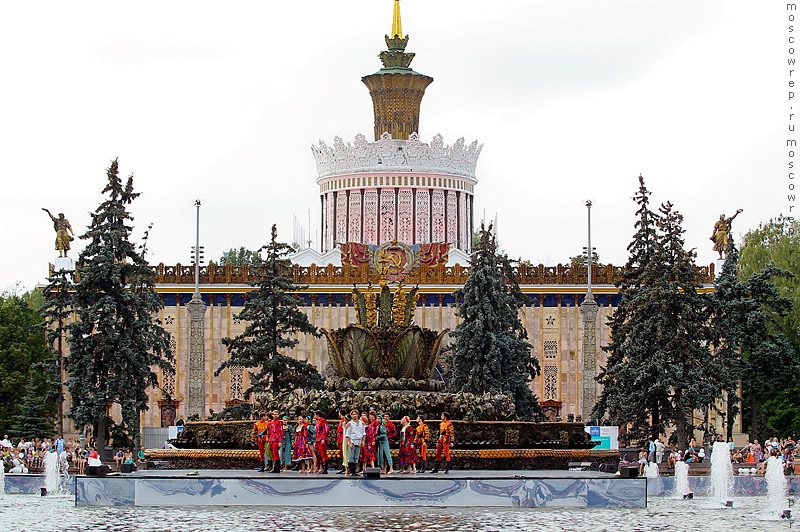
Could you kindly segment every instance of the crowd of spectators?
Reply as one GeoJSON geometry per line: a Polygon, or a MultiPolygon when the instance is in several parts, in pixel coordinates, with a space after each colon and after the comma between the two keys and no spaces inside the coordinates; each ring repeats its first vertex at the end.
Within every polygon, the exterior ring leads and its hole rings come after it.
{"type": "Polygon", "coordinates": [[[79,441],[71,438],[66,441],[62,439],[38,438],[27,440],[21,437],[16,443],[5,434],[0,443],[0,459],[6,473],[28,473],[39,472],[44,469],[44,458],[46,453],[54,451],[79,474],[83,474],[88,460],[93,451],[90,446],[81,446],[79,441]]]}
{"type": "MultiPolygon", "coordinates": [[[[774,437],[766,440],[762,445],[759,440],[749,441],[742,447],[736,448],[732,439],[727,442],[729,449],[731,462],[736,466],[740,464],[744,466],[755,468],[758,475],[765,473],[768,457],[775,456],[782,460],[786,474],[794,474],[798,448],[797,442],[791,437],[780,439],[774,437]]],[[[687,463],[702,463],[709,459],[704,446],[697,444],[693,438],[686,450],[681,450],[676,446],[669,450],[665,450],[665,445],[658,439],[652,440],[648,442],[649,447],[642,448],[639,455],[640,471],[649,461],[658,463],[667,462],[669,468],[674,468],[676,462],[683,461],[687,463]]],[[[717,441],[723,441],[721,435],[717,441]]]]}

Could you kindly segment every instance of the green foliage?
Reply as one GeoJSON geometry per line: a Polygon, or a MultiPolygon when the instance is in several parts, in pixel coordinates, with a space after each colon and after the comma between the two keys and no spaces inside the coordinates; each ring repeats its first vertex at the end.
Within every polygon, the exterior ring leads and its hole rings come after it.
{"type": "Polygon", "coordinates": [[[54,430],[52,416],[48,415],[44,403],[43,398],[40,392],[40,386],[31,378],[26,387],[26,392],[20,403],[18,398],[16,402],[20,404],[19,412],[15,417],[15,421],[11,433],[16,437],[23,437],[27,439],[52,437],[54,430]]]}
{"type": "Polygon", "coordinates": [[[768,331],[759,330],[756,334],[745,334],[751,342],[766,343],[762,348],[743,344],[745,371],[749,382],[744,382],[750,392],[744,406],[746,430],[764,435],[797,433],[800,422],[800,396],[797,392],[797,383],[793,376],[797,374],[800,364],[800,223],[781,216],[760,225],[745,235],[739,263],[739,278],[748,284],[744,285],[759,298],[760,308],[751,311],[755,317],[749,317],[745,323],[749,326],[767,327],[768,331]],[[773,355],[759,362],[759,353],[773,350],[773,355]],[[754,373],[747,370],[747,366],[757,366],[754,373]]]}
{"type": "Polygon", "coordinates": [[[46,339],[54,354],[45,374],[49,377],[50,386],[52,391],[48,399],[55,403],[57,414],[57,434],[63,438],[63,366],[65,349],[67,326],[72,309],[71,292],[73,288],[72,272],[62,270],[51,272],[48,285],[45,287],[41,311],[48,325],[46,339]]]}
{"type": "MultiPolygon", "coordinates": [[[[586,255],[587,254],[583,253],[578,255],[570,257],[569,260],[570,265],[585,269],[587,266],[587,262],[586,255]]],[[[603,267],[604,265],[600,263],[600,259],[598,253],[595,251],[593,251],[593,265],[596,265],[598,267],[603,267]]]]}
{"type": "Polygon", "coordinates": [[[785,316],[773,316],[776,327],[796,345],[800,344],[800,271],[800,222],[778,217],[760,225],[757,229],[749,231],[745,236],[741,251],[739,276],[743,279],[748,279],[770,264],[774,264],[776,268],[791,273],[793,276],[781,276],[773,279],[781,295],[791,300],[792,308],[785,316]]]}
{"type": "MultiPolygon", "coordinates": [[[[800,362],[797,351],[781,331],[780,323],[785,323],[785,318],[791,309],[791,299],[782,296],[776,282],[790,280],[791,274],[768,264],[760,271],[743,280],[737,279],[736,272],[739,255],[735,247],[730,246],[723,270],[716,284],[714,324],[718,356],[725,362],[728,377],[727,390],[733,395],[741,378],[746,413],[745,424],[753,439],[759,437],[759,427],[764,418],[763,413],[772,411],[762,409],[764,400],[771,400],[771,408],[783,412],[773,419],[783,421],[779,428],[786,430],[797,421],[786,418],[786,411],[798,403],[798,399],[783,392],[794,385],[794,376],[800,368],[800,362]],[[775,404],[779,396],[790,400],[788,405],[775,404]]],[[[732,418],[738,411],[738,405],[733,404],[727,413],[732,418]]]]}
{"type": "Polygon", "coordinates": [[[244,402],[225,407],[221,412],[216,413],[211,409],[209,419],[212,421],[240,421],[253,419],[253,404],[248,402],[244,402]]]}
{"type": "Polygon", "coordinates": [[[252,284],[258,288],[248,293],[248,298],[238,318],[247,322],[245,332],[233,338],[223,338],[222,343],[229,348],[229,358],[215,371],[216,376],[226,367],[237,366],[257,369],[250,373],[250,387],[244,392],[247,398],[252,393],[270,391],[275,392],[300,388],[322,389],[324,382],[314,367],[307,363],[282,354],[281,350],[289,350],[298,343],[294,333],[304,333],[319,336],[319,332],[308,320],[308,316],[297,308],[303,301],[291,293],[305,288],[293,285],[286,275],[291,265],[287,257],[294,250],[286,244],[277,242],[277,229],[273,224],[270,243],[264,246],[266,257],[255,269],[259,279],[252,284]]]}
{"type": "Polygon", "coordinates": [[[541,411],[535,396],[531,392],[529,383],[539,372],[538,361],[530,355],[531,346],[527,341],[527,333],[518,315],[526,301],[515,279],[511,262],[507,257],[498,254],[494,235],[482,226],[472,254],[470,275],[463,288],[455,292],[457,312],[462,321],[451,334],[456,340],[452,353],[448,361],[448,376],[453,389],[476,394],[490,393],[494,395],[508,393],[514,396],[517,417],[528,420],[541,411]]]}
{"type": "Polygon", "coordinates": [[[635,237],[628,247],[629,257],[625,273],[617,284],[621,297],[620,305],[609,319],[611,342],[604,349],[609,353],[607,366],[601,369],[597,379],[604,387],[593,414],[599,417],[607,416],[616,424],[630,423],[632,437],[659,436],[671,425],[676,427],[678,445],[686,446],[691,410],[712,404],[721,393],[722,386],[717,377],[721,368],[708,349],[710,303],[708,297],[700,292],[699,275],[694,263],[694,252],[685,250],[681,215],[668,203],[663,204],[658,214],[650,208],[649,193],[640,175],[639,188],[634,198],[638,205],[635,237]]]}
{"type": "Polygon", "coordinates": [[[239,247],[238,249],[232,248],[227,252],[223,253],[219,260],[218,264],[223,266],[227,264],[234,266],[248,265],[252,268],[256,267],[260,264],[261,258],[258,252],[247,249],[244,247],[239,247]]]}
{"type": "MultiPolygon", "coordinates": [[[[108,405],[116,404],[120,406],[122,418],[120,425],[131,437],[138,433],[140,413],[147,409],[147,388],[159,386],[154,368],[159,367],[164,371],[173,371],[168,334],[152,317],[163,307],[156,293],[152,271],[130,238],[132,217],[127,208],[139,194],[133,191],[133,175],[124,184],[118,174],[118,162],[115,158],[107,172],[107,183],[102,192],[107,196],[91,216],[90,226],[80,238],[88,241],[79,258],[77,270],[79,277],[72,301],[79,320],[69,325],[70,353],[66,361],[68,389],[72,398],[71,415],[79,426],[91,426],[99,449],[105,448],[107,430],[112,424],[107,412],[108,405]]],[[[116,442],[124,439],[117,435],[116,442]]]]}
{"type": "MultiPolygon", "coordinates": [[[[33,386],[37,397],[44,399],[50,396],[51,389],[46,368],[48,363],[52,360],[53,353],[46,347],[44,322],[40,313],[32,308],[26,296],[3,294],[0,298],[0,433],[10,432],[16,418],[21,412],[22,391],[33,386]]],[[[55,403],[49,403],[43,409],[43,419],[51,419],[54,413],[55,403]]],[[[48,435],[52,434],[52,424],[48,435]]]]}

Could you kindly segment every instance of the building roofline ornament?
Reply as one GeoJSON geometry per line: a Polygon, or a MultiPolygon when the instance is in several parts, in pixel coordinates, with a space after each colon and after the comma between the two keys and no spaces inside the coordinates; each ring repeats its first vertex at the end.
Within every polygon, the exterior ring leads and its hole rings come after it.
{"type": "Polygon", "coordinates": [[[476,141],[466,146],[464,137],[459,138],[452,146],[443,144],[442,134],[436,134],[430,144],[420,142],[418,133],[411,133],[408,140],[394,139],[385,131],[377,142],[368,142],[364,134],[356,135],[354,143],[344,143],[340,136],[335,136],[333,148],[328,146],[323,140],[319,140],[319,146],[310,146],[316,160],[319,178],[345,174],[396,171],[455,174],[475,178],[476,165],[483,146],[476,141]]]}

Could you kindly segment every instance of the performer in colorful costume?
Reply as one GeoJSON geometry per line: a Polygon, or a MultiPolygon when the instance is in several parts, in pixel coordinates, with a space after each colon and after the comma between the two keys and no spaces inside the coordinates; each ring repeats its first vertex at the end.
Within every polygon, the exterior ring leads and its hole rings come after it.
{"type": "Polygon", "coordinates": [[[322,416],[321,412],[315,412],[315,428],[316,432],[315,449],[318,462],[321,466],[321,474],[328,474],[328,464],[327,441],[329,433],[329,426],[326,419],[322,416]]]}
{"type": "Polygon", "coordinates": [[[392,459],[387,431],[387,421],[384,417],[379,415],[378,417],[379,423],[376,438],[376,446],[378,466],[382,469],[384,468],[384,461],[388,464],[388,470],[383,471],[387,474],[390,474],[394,472],[392,459]]]}
{"type": "Polygon", "coordinates": [[[450,450],[454,437],[454,431],[452,422],[450,422],[448,412],[443,412],[441,416],[441,421],[439,429],[439,436],[437,444],[436,463],[434,468],[430,473],[438,473],[442,452],[444,452],[445,461],[446,461],[445,473],[449,473],[451,459],[450,458],[450,450]]]}
{"type": "Polygon", "coordinates": [[[400,465],[403,469],[402,473],[417,472],[416,465],[418,459],[415,447],[415,433],[414,429],[410,424],[410,420],[408,416],[404,416],[401,420],[402,427],[400,431],[400,438],[399,461],[400,465]]]}
{"type": "Polygon", "coordinates": [[[312,459],[312,458],[308,445],[308,427],[303,416],[298,416],[293,451],[293,460],[298,462],[301,467],[301,472],[309,472],[309,468],[307,462],[312,459]]]}
{"type": "Polygon", "coordinates": [[[267,420],[267,414],[263,413],[259,421],[255,422],[252,431],[251,441],[258,446],[259,467],[258,471],[263,472],[265,469],[265,446],[267,439],[267,434],[269,426],[269,422],[267,420]]]}
{"type": "Polygon", "coordinates": [[[282,421],[283,437],[280,454],[280,459],[284,472],[290,468],[292,461],[293,429],[289,422],[288,416],[284,416],[282,421]]]}
{"type": "Polygon", "coordinates": [[[337,443],[340,449],[342,462],[342,466],[338,474],[344,474],[347,468],[349,452],[349,445],[346,445],[345,438],[344,437],[348,422],[347,415],[344,410],[339,410],[340,420],[337,430],[337,443]]]}
{"type": "Polygon", "coordinates": [[[273,473],[280,473],[280,447],[284,437],[283,422],[279,419],[279,415],[278,411],[272,411],[272,419],[269,423],[268,432],[268,441],[271,453],[272,464],[270,464],[269,471],[273,473]]]}
{"type": "Polygon", "coordinates": [[[370,466],[371,467],[375,467],[376,453],[376,441],[378,430],[379,422],[375,411],[370,411],[368,423],[365,430],[365,436],[363,445],[361,451],[360,461],[364,462],[364,467],[370,466]]]}
{"type": "Polygon", "coordinates": [[[308,436],[307,443],[309,452],[311,456],[312,463],[308,472],[317,472],[318,461],[315,453],[316,433],[315,425],[311,422],[312,420],[311,416],[306,416],[304,419],[304,423],[306,427],[306,431],[308,436]]]}
{"type": "Polygon", "coordinates": [[[415,442],[416,451],[417,451],[420,462],[419,472],[423,473],[425,472],[427,457],[427,442],[429,438],[429,430],[423,419],[418,414],[415,442]]]}

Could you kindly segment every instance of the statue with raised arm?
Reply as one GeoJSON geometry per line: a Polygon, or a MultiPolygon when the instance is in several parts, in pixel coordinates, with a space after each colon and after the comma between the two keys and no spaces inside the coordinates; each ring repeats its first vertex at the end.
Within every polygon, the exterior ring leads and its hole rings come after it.
{"type": "Polygon", "coordinates": [[[59,257],[67,257],[67,253],[70,248],[70,243],[74,238],[74,234],[69,221],[65,218],[63,213],[59,213],[58,218],[54,217],[48,209],[42,208],[50,217],[54,224],[54,228],[56,232],[55,248],[59,253],[59,257]]]}
{"type": "Polygon", "coordinates": [[[723,252],[727,252],[728,248],[733,242],[731,231],[732,221],[739,213],[743,212],[743,209],[738,209],[733,216],[726,218],[724,214],[720,214],[720,219],[714,224],[714,231],[710,239],[714,244],[713,250],[718,251],[720,260],[723,258],[723,252]]]}

